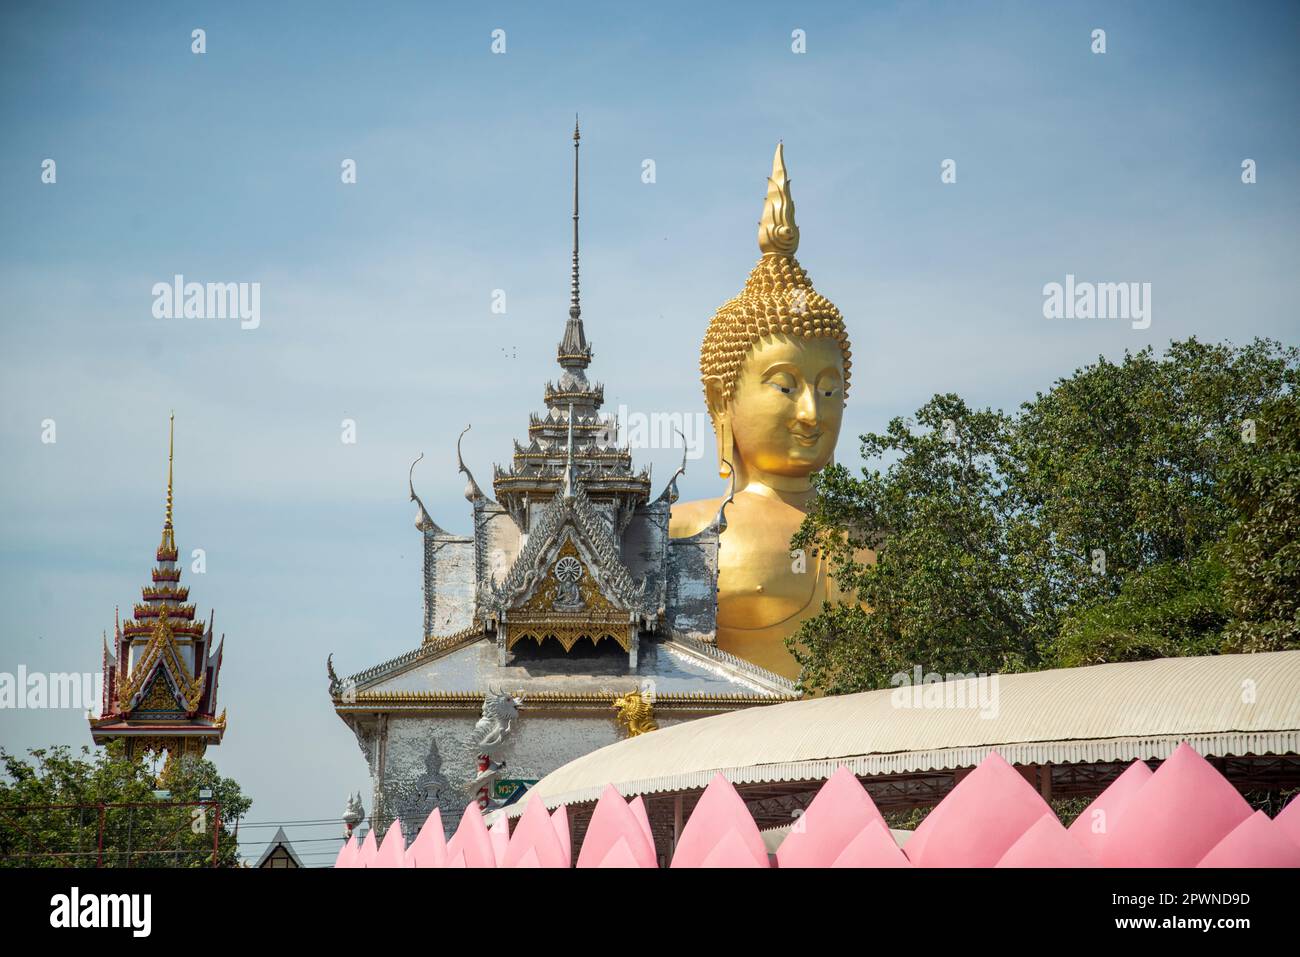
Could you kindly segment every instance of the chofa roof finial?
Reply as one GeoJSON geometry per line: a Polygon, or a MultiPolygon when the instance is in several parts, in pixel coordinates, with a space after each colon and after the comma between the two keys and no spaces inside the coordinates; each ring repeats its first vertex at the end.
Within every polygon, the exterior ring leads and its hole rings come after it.
{"type": "Polygon", "coordinates": [[[464,494],[466,499],[472,502],[479,499],[485,499],[486,497],[479,487],[472,474],[464,462],[461,453],[461,441],[464,435],[470,430],[471,426],[467,425],[458,438],[457,443],[458,470],[467,476],[467,483],[464,494]]]}
{"type": "Polygon", "coordinates": [[[417,513],[414,526],[421,531],[431,531],[437,534],[445,534],[430,517],[422,501],[414,490],[413,483],[413,469],[425,456],[421,452],[419,456],[411,465],[408,474],[408,485],[410,500],[417,504],[417,513]]]}

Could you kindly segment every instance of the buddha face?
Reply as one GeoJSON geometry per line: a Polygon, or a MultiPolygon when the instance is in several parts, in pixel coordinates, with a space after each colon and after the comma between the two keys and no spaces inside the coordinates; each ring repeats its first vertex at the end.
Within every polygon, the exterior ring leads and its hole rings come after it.
{"type": "Polygon", "coordinates": [[[844,359],[837,341],[830,338],[777,335],[765,336],[752,346],[740,371],[731,399],[718,411],[729,420],[736,455],[749,478],[763,481],[765,476],[801,480],[830,463],[840,431],[844,402],[844,359]]]}

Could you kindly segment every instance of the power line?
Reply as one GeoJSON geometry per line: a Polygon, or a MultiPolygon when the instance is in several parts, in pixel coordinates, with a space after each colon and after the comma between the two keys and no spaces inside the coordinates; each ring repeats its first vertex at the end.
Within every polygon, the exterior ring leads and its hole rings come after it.
{"type": "Polygon", "coordinates": [[[341,819],[312,820],[299,820],[255,822],[240,822],[241,827],[256,827],[295,826],[319,826],[326,825],[343,826],[341,819]]]}

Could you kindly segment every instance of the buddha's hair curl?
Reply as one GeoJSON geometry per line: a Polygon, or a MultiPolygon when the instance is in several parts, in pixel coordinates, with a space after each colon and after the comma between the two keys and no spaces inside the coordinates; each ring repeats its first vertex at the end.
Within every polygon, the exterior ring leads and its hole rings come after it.
{"type": "Polygon", "coordinates": [[[722,383],[724,402],[732,397],[744,362],[753,346],[763,337],[778,334],[807,338],[830,338],[836,340],[843,356],[844,376],[844,395],[848,393],[851,363],[850,341],[839,309],[814,289],[808,275],[793,257],[766,254],[752,270],[741,293],[720,307],[710,321],[701,348],[700,366],[702,379],[706,384],[711,377],[718,377],[722,383]]]}

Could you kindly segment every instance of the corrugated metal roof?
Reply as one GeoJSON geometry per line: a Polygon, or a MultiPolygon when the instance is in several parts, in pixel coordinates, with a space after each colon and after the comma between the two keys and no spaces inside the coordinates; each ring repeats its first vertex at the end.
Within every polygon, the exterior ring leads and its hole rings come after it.
{"type": "Polygon", "coordinates": [[[1184,739],[1204,755],[1293,753],[1300,749],[1300,650],[1260,654],[1175,658],[996,676],[983,685],[971,680],[797,701],[701,719],[638,736],[585,755],[544,777],[524,800],[543,799],[547,806],[595,800],[609,782],[626,795],[704,787],[718,770],[735,783],[820,779],[844,763],[860,775],[973,767],[994,748],[1012,763],[1069,763],[1164,758],[1184,739]],[[945,696],[948,706],[926,707],[926,697],[945,696]],[[960,691],[973,706],[957,707],[960,691]]]}

